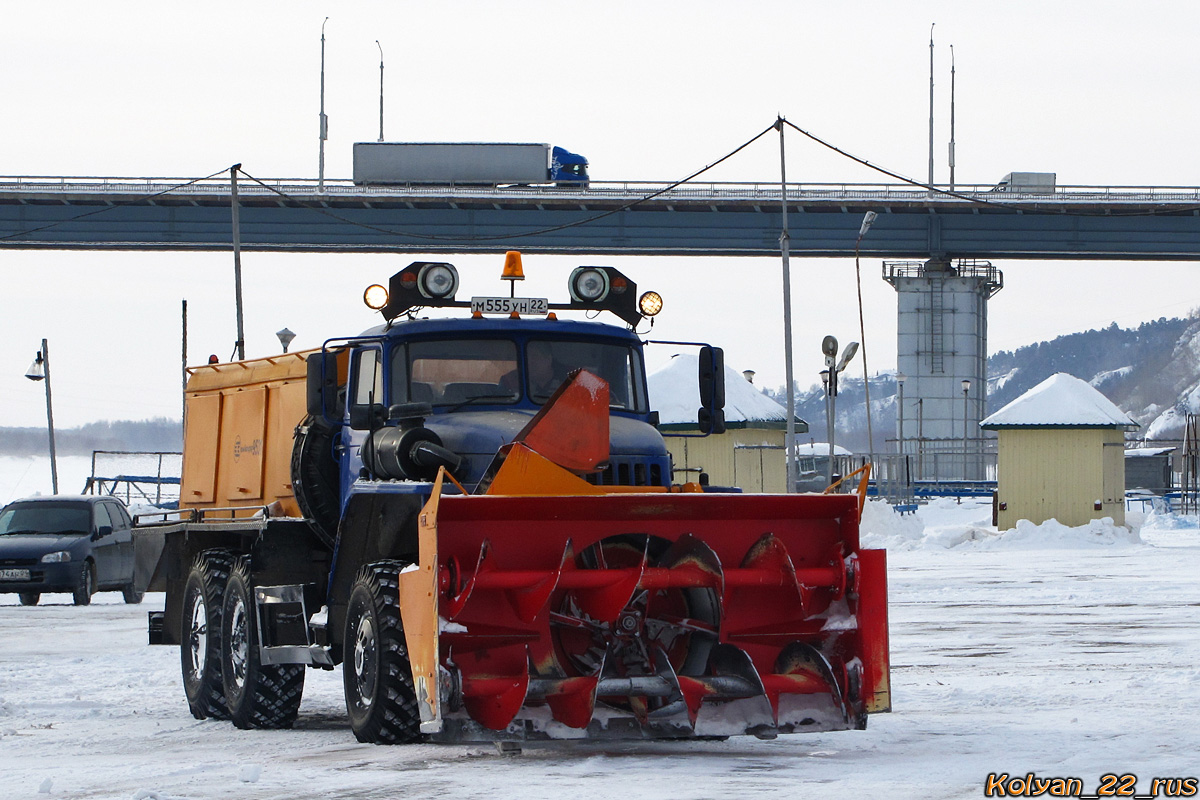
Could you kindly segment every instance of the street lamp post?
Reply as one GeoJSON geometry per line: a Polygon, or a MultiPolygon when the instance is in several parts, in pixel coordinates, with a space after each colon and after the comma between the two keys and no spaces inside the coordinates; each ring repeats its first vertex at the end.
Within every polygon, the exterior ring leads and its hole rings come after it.
{"type": "Polygon", "coordinates": [[[286,327],[275,333],[282,347],[282,352],[286,354],[290,344],[295,338],[296,334],[286,327]]]}
{"type": "Polygon", "coordinates": [[[968,378],[961,381],[963,396],[964,422],[963,442],[964,452],[964,479],[969,479],[970,475],[968,465],[969,432],[968,402],[968,398],[971,382],[968,378]]]}
{"type": "Polygon", "coordinates": [[[379,142],[384,142],[384,64],[382,47],[379,41],[375,40],[380,52],[380,83],[379,106],[379,142]]]}
{"type": "Polygon", "coordinates": [[[822,381],[826,389],[827,407],[827,432],[829,461],[828,466],[828,477],[832,486],[834,473],[836,398],[838,391],[838,374],[842,372],[859,349],[859,342],[849,343],[838,360],[838,343],[836,337],[828,335],[823,339],[821,347],[825,360],[826,370],[821,371],[822,381]]]}
{"type": "Polygon", "coordinates": [[[52,409],[52,398],[48,349],[48,340],[43,338],[40,351],[24,376],[33,381],[45,381],[49,442],[53,493],[58,494],[58,482],[56,458],[55,436],[52,409]]]}

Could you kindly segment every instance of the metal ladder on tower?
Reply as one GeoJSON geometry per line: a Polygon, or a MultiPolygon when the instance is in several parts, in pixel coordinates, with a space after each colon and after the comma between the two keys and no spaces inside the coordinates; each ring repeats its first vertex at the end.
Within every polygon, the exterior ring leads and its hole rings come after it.
{"type": "Polygon", "coordinates": [[[940,278],[931,275],[929,304],[930,314],[930,345],[929,349],[930,359],[930,373],[935,374],[944,373],[944,344],[943,340],[944,322],[943,282],[940,278]]]}

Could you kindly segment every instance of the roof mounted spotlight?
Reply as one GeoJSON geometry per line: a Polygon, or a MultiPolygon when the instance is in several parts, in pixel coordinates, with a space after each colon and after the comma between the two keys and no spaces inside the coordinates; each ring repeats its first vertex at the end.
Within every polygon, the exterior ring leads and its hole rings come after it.
{"type": "Polygon", "coordinates": [[[604,268],[598,267],[577,267],[571,274],[568,284],[569,291],[572,301],[585,304],[598,305],[606,299],[611,288],[608,274],[604,268]]]}
{"type": "Polygon", "coordinates": [[[373,310],[380,310],[388,304],[389,294],[386,288],[379,284],[373,284],[364,291],[364,303],[373,310]]]}
{"type": "Polygon", "coordinates": [[[380,291],[384,287],[370,287],[364,297],[364,301],[373,308],[372,302],[384,301],[382,305],[378,307],[384,317],[390,321],[412,308],[422,306],[449,306],[455,304],[454,297],[459,285],[457,269],[452,264],[441,262],[414,262],[392,276],[386,292],[380,291]]]}
{"type": "Polygon", "coordinates": [[[636,327],[646,315],[639,308],[636,283],[614,268],[602,266],[581,266],[574,269],[567,283],[571,299],[568,308],[584,310],[590,309],[611,311],[628,324],[636,327]]]}
{"type": "Polygon", "coordinates": [[[427,263],[422,266],[417,277],[417,288],[424,297],[432,299],[452,299],[457,290],[459,282],[457,271],[453,265],[446,263],[427,263]]]}
{"type": "Polygon", "coordinates": [[[639,309],[642,315],[646,317],[653,317],[660,313],[663,307],[663,301],[661,297],[657,292],[651,291],[647,291],[640,296],[639,301],[639,309]]]}

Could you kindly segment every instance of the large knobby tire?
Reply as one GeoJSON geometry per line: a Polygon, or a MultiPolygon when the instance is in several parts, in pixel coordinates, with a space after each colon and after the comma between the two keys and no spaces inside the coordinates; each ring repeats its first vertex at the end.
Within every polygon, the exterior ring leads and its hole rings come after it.
{"type": "Polygon", "coordinates": [[[421,741],[420,718],[399,609],[398,574],[405,564],[395,561],[383,561],[364,566],[357,575],[350,594],[343,643],[344,650],[343,673],[346,704],[353,731],[359,742],[381,744],[400,744],[421,741]]]}
{"type": "Polygon", "coordinates": [[[293,492],[299,508],[318,537],[330,548],[334,546],[341,511],[339,477],[339,466],[333,455],[333,445],[338,429],[330,427],[315,417],[308,416],[295,429],[291,465],[293,492]]]}
{"type": "Polygon", "coordinates": [[[225,593],[221,627],[221,674],[226,706],[230,719],[236,727],[244,729],[269,729],[290,728],[295,722],[301,702],[306,667],[297,664],[265,665],[260,662],[258,623],[249,557],[242,556],[235,561],[230,573],[225,593]]]}
{"type": "Polygon", "coordinates": [[[228,719],[221,677],[220,656],[220,640],[221,620],[225,591],[234,556],[223,550],[210,550],[199,553],[193,562],[186,581],[181,619],[180,646],[182,680],[190,711],[196,719],[228,719]]]}
{"type": "Polygon", "coordinates": [[[40,592],[19,592],[19,598],[20,604],[24,606],[32,606],[37,605],[40,599],[40,592]]]}
{"type": "Polygon", "coordinates": [[[90,604],[92,596],[96,589],[95,569],[92,561],[84,561],[80,573],[79,580],[73,591],[73,603],[77,606],[85,606],[90,604]]]}

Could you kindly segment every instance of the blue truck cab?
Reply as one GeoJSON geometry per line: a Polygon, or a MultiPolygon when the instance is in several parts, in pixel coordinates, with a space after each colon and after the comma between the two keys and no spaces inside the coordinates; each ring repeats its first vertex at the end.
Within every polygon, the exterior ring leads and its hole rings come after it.
{"type": "MultiPolygon", "coordinates": [[[[499,449],[513,441],[576,371],[585,370],[606,381],[609,391],[609,457],[600,470],[580,476],[596,485],[671,487],[671,460],[648,397],[642,340],[635,330],[662,309],[661,296],[651,291],[638,296],[636,283],[612,267],[578,267],[568,280],[569,302],[514,296],[458,298],[458,270],[445,262],[415,262],[392,276],[388,286],[374,285],[364,293],[364,301],[383,315],[384,323],[351,338],[330,340],[308,360],[308,420],[299,429],[293,461],[293,485],[298,505],[331,545],[361,518],[377,519],[380,508],[357,514],[355,508],[370,504],[355,498],[408,495],[414,500],[427,497],[441,467],[468,492],[483,491],[499,449]],[[557,318],[557,310],[610,311],[628,326],[557,318]],[[470,313],[456,318],[418,318],[420,308],[468,308],[470,313]]],[[[720,348],[704,348],[699,379],[702,406],[698,411],[701,433],[722,432],[723,392],[720,348]]],[[[523,278],[519,252],[508,253],[503,278],[514,282],[523,278]]]]}
{"type": "Polygon", "coordinates": [[[600,323],[553,319],[466,319],[413,319],[372,329],[359,336],[351,353],[340,452],[343,499],[348,499],[357,490],[380,491],[377,480],[400,481],[387,491],[418,491],[414,482],[431,479],[443,465],[468,489],[477,486],[499,449],[516,437],[574,370],[585,369],[604,379],[610,386],[610,460],[603,472],[588,477],[595,483],[670,486],[671,462],[662,437],[652,424],[640,338],[628,330],[600,323]],[[432,442],[457,457],[429,455],[423,464],[393,462],[410,442],[432,442]],[[405,441],[388,428],[424,431],[405,441]]]}
{"type": "Polygon", "coordinates": [[[588,168],[588,161],[584,156],[573,153],[559,146],[553,146],[551,155],[550,174],[549,179],[559,185],[577,185],[585,189],[589,183],[588,168]]]}

